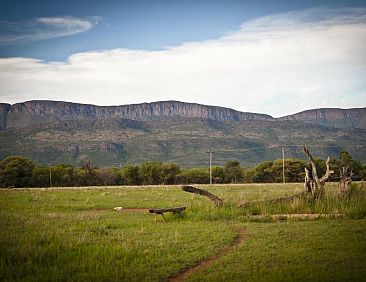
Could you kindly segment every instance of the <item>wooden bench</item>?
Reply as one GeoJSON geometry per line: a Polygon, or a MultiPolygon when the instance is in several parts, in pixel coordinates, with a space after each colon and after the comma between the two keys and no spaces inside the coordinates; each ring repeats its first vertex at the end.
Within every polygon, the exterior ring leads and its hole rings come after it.
{"type": "Polygon", "coordinates": [[[173,214],[177,213],[181,213],[182,211],[186,210],[186,207],[176,207],[174,208],[163,208],[159,209],[157,208],[153,209],[149,209],[149,213],[153,213],[162,215],[164,219],[165,223],[166,222],[166,218],[164,217],[164,213],[168,212],[172,212],[173,214]]]}

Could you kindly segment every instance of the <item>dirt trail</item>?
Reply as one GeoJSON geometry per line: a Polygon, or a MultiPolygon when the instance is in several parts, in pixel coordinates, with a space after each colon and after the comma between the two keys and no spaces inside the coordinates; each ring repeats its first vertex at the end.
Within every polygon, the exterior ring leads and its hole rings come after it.
{"type": "Polygon", "coordinates": [[[124,208],[121,210],[116,210],[109,208],[98,208],[94,209],[85,210],[83,211],[96,212],[105,212],[110,211],[123,212],[140,213],[148,213],[149,209],[145,208],[124,208]]]}
{"type": "Polygon", "coordinates": [[[239,246],[241,242],[248,238],[248,234],[247,234],[245,229],[243,228],[239,228],[234,239],[230,244],[226,246],[218,253],[202,261],[198,262],[198,264],[189,268],[186,268],[176,274],[172,276],[167,280],[170,282],[177,282],[184,281],[190,276],[193,274],[198,272],[205,268],[209,267],[211,265],[216,261],[222,257],[233,251],[239,246]]]}
{"type": "Polygon", "coordinates": [[[148,213],[149,209],[143,208],[123,208],[123,210],[119,212],[135,212],[148,213]]]}

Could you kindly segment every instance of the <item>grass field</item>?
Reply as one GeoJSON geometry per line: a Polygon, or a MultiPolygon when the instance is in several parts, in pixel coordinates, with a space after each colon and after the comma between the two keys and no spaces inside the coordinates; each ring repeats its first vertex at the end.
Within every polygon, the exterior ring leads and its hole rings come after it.
{"type": "Polygon", "coordinates": [[[236,207],[239,202],[267,199],[302,191],[302,184],[262,184],[258,185],[235,185],[201,186],[225,200],[224,208],[216,208],[207,198],[183,192],[178,186],[152,187],[99,187],[52,189],[24,189],[0,190],[0,281],[163,281],[185,279],[189,281],[366,281],[366,189],[359,184],[351,196],[342,200],[336,197],[336,184],[326,184],[327,193],[324,201],[316,202],[300,199],[290,203],[268,205],[258,204],[246,209],[236,207]],[[305,213],[342,214],[343,218],[311,220],[272,220],[270,214],[300,214],[305,213]],[[187,206],[187,210],[180,216],[166,215],[167,223],[159,216],[155,216],[142,209],[178,206],[187,206]],[[112,211],[117,205],[127,209],[122,212],[112,211]],[[184,276],[184,272],[195,266],[195,270],[184,276]],[[132,211],[126,208],[140,208],[132,211]]]}

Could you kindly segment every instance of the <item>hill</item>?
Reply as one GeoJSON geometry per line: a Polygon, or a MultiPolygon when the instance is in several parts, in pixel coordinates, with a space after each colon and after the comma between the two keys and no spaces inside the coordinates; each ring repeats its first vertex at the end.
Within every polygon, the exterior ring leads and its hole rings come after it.
{"type": "Polygon", "coordinates": [[[352,128],[366,128],[366,108],[341,109],[337,108],[323,108],[319,109],[309,110],[298,113],[291,115],[279,118],[278,120],[294,120],[307,122],[334,127],[345,128],[351,127],[352,128]]]}
{"type": "MultiPolygon", "coordinates": [[[[149,160],[157,160],[167,162],[175,162],[183,166],[204,166],[208,164],[208,150],[214,150],[214,164],[222,165],[227,159],[237,159],[244,165],[253,165],[262,161],[282,157],[278,144],[319,144],[329,146],[313,148],[314,154],[322,157],[326,155],[337,156],[343,145],[358,159],[366,160],[366,151],[364,147],[351,147],[364,143],[366,139],[366,108],[356,109],[321,109],[311,110],[285,117],[276,118],[263,114],[241,112],[226,108],[173,101],[117,106],[100,106],[51,101],[30,101],[12,105],[0,103],[0,157],[17,154],[27,156],[40,163],[66,163],[78,165],[82,159],[89,158],[97,166],[115,166],[127,163],[139,163],[149,160]]],[[[304,157],[300,147],[287,147],[286,157],[304,157]]]]}

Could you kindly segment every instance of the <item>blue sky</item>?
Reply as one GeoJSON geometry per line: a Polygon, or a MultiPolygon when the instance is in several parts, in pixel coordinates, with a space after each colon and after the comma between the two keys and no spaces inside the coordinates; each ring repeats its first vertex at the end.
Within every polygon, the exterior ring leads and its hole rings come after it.
{"type": "Polygon", "coordinates": [[[366,6],[366,1],[340,1],[334,0],[326,1],[318,0],[314,1],[292,0],[243,1],[237,0],[218,1],[212,0],[208,1],[192,0],[179,1],[173,0],[122,1],[110,0],[101,1],[79,0],[34,0],[30,1],[18,0],[0,0],[0,19],[4,25],[11,22],[26,23],[38,18],[68,16],[89,20],[97,18],[97,24],[91,29],[76,35],[58,37],[45,40],[22,42],[14,42],[10,44],[0,44],[0,57],[22,56],[48,60],[64,60],[74,53],[96,50],[101,50],[119,48],[158,50],[181,44],[188,41],[197,41],[220,37],[231,31],[235,31],[243,22],[266,15],[327,5],[362,7],[366,6]]]}
{"type": "Polygon", "coordinates": [[[365,45],[366,1],[201,1],[36,1],[0,0],[0,102],[12,103],[35,99],[63,100],[104,105],[150,102],[160,100],[177,100],[224,106],[244,111],[261,112],[278,116],[316,107],[364,107],[366,102],[364,49],[365,45]]]}

